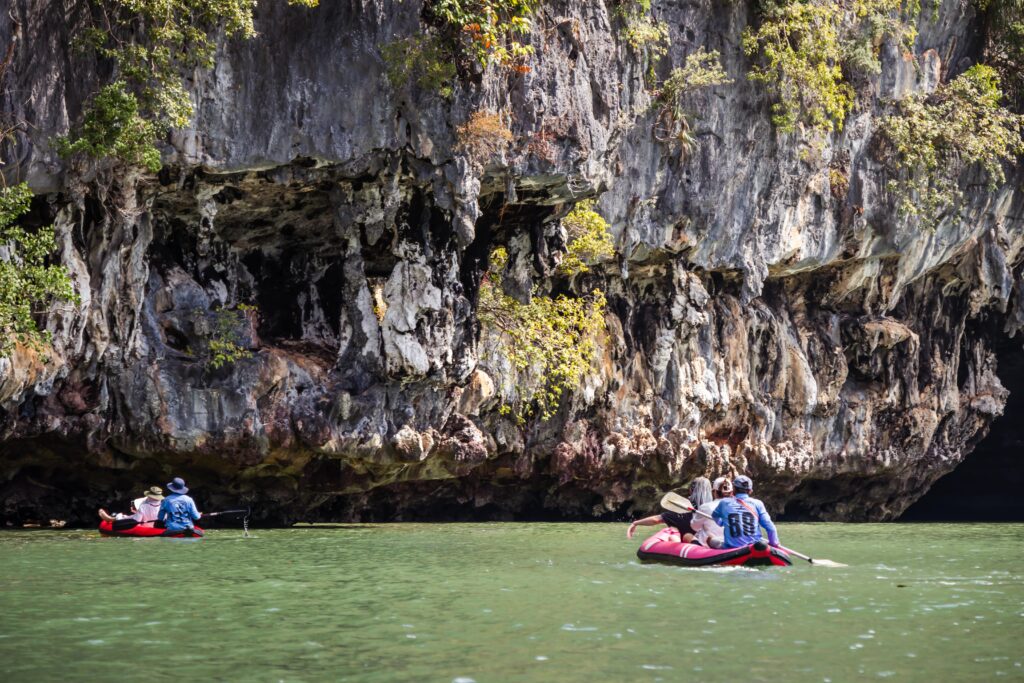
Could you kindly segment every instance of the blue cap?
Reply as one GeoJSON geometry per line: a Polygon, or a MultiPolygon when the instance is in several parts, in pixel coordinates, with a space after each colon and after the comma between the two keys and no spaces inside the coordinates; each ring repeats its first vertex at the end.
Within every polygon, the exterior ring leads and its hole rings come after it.
{"type": "Polygon", "coordinates": [[[744,475],[740,475],[733,480],[733,488],[738,492],[748,492],[752,490],[753,484],[752,480],[748,477],[744,475]]]}

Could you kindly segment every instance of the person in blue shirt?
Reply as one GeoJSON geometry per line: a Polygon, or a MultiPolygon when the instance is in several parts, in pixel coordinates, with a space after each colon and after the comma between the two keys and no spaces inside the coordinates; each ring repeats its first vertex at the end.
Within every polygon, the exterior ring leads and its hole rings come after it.
{"type": "Polygon", "coordinates": [[[713,520],[722,527],[724,532],[723,548],[735,548],[752,544],[762,539],[760,526],[767,530],[769,545],[779,546],[780,542],[776,528],[763,503],[759,500],[751,497],[753,485],[749,477],[741,475],[734,479],[733,486],[735,492],[733,497],[723,498],[712,514],[713,520]]]}
{"type": "Polygon", "coordinates": [[[171,534],[188,530],[197,535],[202,535],[194,530],[194,522],[199,520],[201,516],[192,498],[187,495],[188,489],[182,478],[177,477],[165,487],[172,492],[162,500],[158,516],[158,523],[163,523],[166,533],[171,534]]]}

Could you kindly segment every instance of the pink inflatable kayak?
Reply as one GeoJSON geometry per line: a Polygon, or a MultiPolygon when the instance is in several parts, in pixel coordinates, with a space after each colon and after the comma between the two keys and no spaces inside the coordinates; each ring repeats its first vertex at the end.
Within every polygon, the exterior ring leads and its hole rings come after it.
{"type": "Polygon", "coordinates": [[[792,564],[788,555],[780,549],[771,547],[764,541],[747,546],[725,549],[714,549],[695,544],[682,543],[679,531],[673,527],[666,527],[644,541],[636,553],[641,562],[657,562],[691,567],[712,566],[787,566],[792,564]]]}

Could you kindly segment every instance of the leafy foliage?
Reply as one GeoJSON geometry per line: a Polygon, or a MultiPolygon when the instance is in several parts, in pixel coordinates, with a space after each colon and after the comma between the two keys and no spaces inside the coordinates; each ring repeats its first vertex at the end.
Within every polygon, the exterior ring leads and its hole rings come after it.
{"type": "Polygon", "coordinates": [[[957,181],[961,173],[977,163],[986,174],[991,189],[1006,181],[1002,162],[1011,161],[1024,152],[1024,116],[1015,114],[999,105],[1002,98],[999,75],[991,66],[975,65],[931,95],[914,94],[899,102],[899,113],[883,119],[880,131],[889,146],[893,164],[900,177],[889,182],[888,188],[897,197],[897,208],[901,215],[919,217],[933,225],[945,210],[960,201],[962,194],[957,181]]]}
{"type": "Polygon", "coordinates": [[[519,375],[517,385],[518,395],[514,405],[502,405],[501,413],[514,415],[521,422],[536,414],[546,421],[555,414],[564,393],[576,387],[593,362],[597,351],[597,336],[604,327],[605,297],[597,288],[588,297],[574,298],[564,296],[550,297],[535,294],[529,303],[523,304],[502,292],[500,272],[508,258],[504,248],[498,248],[491,254],[491,268],[481,284],[478,308],[479,319],[486,333],[495,335],[500,343],[500,352],[519,375]]]}
{"type": "Polygon", "coordinates": [[[749,27],[743,33],[742,44],[746,54],[759,60],[749,74],[749,79],[769,85],[778,100],[773,106],[773,122],[781,132],[792,132],[801,123],[816,131],[827,132],[841,128],[853,105],[854,91],[844,77],[843,66],[870,72],[880,68],[877,59],[878,49],[885,36],[897,40],[909,48],[917,34],[913,26],[921,8],[918,0],[761,0],[761,23],[756,29],[749,27]]]}
{"type": "Polygon", "coordinates": [[[458,31],[460,43],[482,67],[493,63],[509,66],[522,63],[533,51],[533,47],[522,42],[519,37],[529,34],[532,25],[531,16],[541,0],[429,0],[428,9],[446,27],[458,31]]]}
{"type": "Polygon", "coordinates": [[[986,12],[987,20],[986,62],[995,68],[1000,74],[1005,92],[1017,111],[1024,111],[1024,0],[978,0],[979,8],[986,12]]]}
{"type": "Polygon", "coordinates": [[[749,28],[744,31],[742,39],[743,47],[748,56],[761,55],[761,64],[755,66],[749,74],[749,79],[773,86],[779,101],[772,106],[773,122],[782,132],[792,132],[801,120],[818,130],[831,130],[841,125],[852,106],[853,89],[843,81],[840,62],[843,52],[839,39],[838,12],[831,2],[808,2],[769,3],[765,6],[764,21],[756,31],[749,28]]]}
{"type": "Polygon", "coordinates": [[[624,39],[637,53],[646,54],[652,64],[667,53],[670,42],[668,25],[663,21],[657,20],[650,16],[651,6],[651,0],[619,0],[614,10],[615,14],[622,22],[621,34],[624,39]]]}
{"type": "Polygon", "coordinates": [[[687,56],[683,66],[674,69],[664,83],[659,93],[659,100],[666,103],[677,102],[683,95],[701,88],[706,87],[732,83],[721,63],[720,55],[718,51],[707,52],[703,46],[687,56]]]}
{"type": "Polygon", "coordinates": [[[53,227],[47,227],[31,234],[18,224],[19,219],[28,212],[32,196],[31,191],[25,183],[0,189],[0,245],[6,253],[0,259],[0,355],[8,356],[17,342],[37,349],[50,342],[50,333],[37,328],[34,315],[53,300],[77,302],[78,298],[73,289],[68,271],[62,266],[46,264],[47,257],[57,249],[53,227]]]}
{"type": "Polygon", "coordinates": [[[615,253],[608,222],[598,213],[593,210],[594,203],[591,199],[579,202],[562,220],[561,224],[568,234],[568,250],[558,268],[559,272],[568,276],[589,272],[589,265],[612,257],[615,253]]]}
{"type": "Polygon", "coordinates": [[[219,308],[213,312],[213,325],[207,341],[207,347],[208,357],[207,366],[212,369],[218,369],[228,364],[233,364],[240,360],[252,357],[252,352],[238,344],[241,340],[238,330],[239,325],[243,323],[246,315],[258,311],[255,306],[240,304],[235,309],[219,308]]]}
{"type": "Polygon", "coordinates": [[[155,173],[161,169],[160,153],[153,143],[165,129],[153,121],[142,117],[136,96],[128,91],[124,81],[118,81],[104,87],[93,99],[76,139],[58,138],[57,149],[64,157],[81,152],[96,158],[112,156],[131,164],[140,165],[155,173]]]}
{"type": "Polygon", "coordinates": [[[682,67],[676,67],[662,85],[655,100],[655,106],[661,107],[654,125],[654,136],[661,142],[678,142],[686,153],[696,145],[696,140],[690,131],[689,116],[683,108],[683,96],[704,87],[732,83],[721,64],[719,52],[715,51],[708,52],[702,46],[688,56],[682,67]]]}
{"type": "Polygon", "coordinates": [[[398,40],[381,47],[381,53],[385,63],[387,77],[393,88],[398,89],[408,82],[411,74],[415,74],[414,81],[421,89],[437,93],[447,99],[453,97],[454,91],[452,83],[457,73],[454,61],[439,38],[433,35],[424,35],[398,40]]]}
{"type": "Polygon", "coordinates": [[[457,128],[457,150],[467,154],[473,159],[479,162],[486,162],[501,152],[513,138],[511,131],[506,127],[498,114],[482,111],[477,111],[472,114],[466,123],[457,128]]]}
{"type": "MultiPolygon", "coordinates": [[[[160,157],[154,143],[170,129],[186,126],[193,115],[192,101],[182,83],[183,70],[211,67],[216,49],[215,37],[221,31],[228,37],[250,38],[254,36],[253,16],[256,0],[92,0],[95,10],[89,15],[93,23],[78,36],[78,47],[113,63],[115,78],[94,96],[87,106],[82,126],[68,137],[57,139],[58,151],[65,155],[84,153],[94,157],[112,156],[130,164],[140,164],[151,170],[159,170],[160,157]]],[[[289,4],[315,7],[319,0],[288,0],[289,4]]]]}

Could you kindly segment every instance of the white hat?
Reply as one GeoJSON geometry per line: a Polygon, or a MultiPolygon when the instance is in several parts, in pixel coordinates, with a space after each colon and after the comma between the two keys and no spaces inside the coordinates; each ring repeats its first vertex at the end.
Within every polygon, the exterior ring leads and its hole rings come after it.
{"type": "Polygon", "coordinates": [[[724,476],[720,476],[713,481],[712,487],[713,491],[717,491],[721,488],[724,483],[728,482],[728,478],[724,476]]]}

